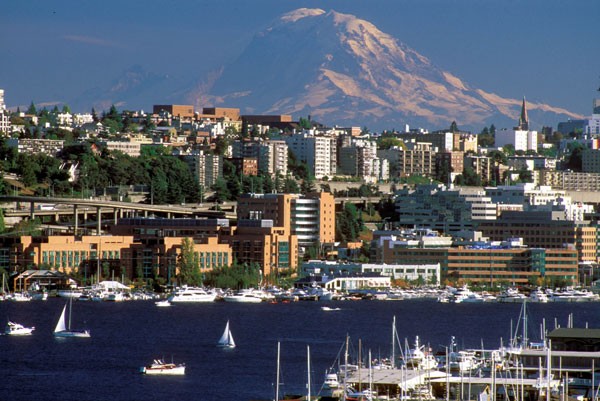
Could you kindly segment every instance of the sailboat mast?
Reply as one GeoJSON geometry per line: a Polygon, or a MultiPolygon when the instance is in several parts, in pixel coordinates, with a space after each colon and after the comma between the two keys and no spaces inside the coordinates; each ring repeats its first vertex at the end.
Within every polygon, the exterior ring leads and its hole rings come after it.
{"type": "Polygon", "coordinates": [[[307,401],[311,401],[311,388],[310,365],[310,347],[311,346],[307,345],[307,377],[308,375],[307,382],[307,386],[308,390],[307,397],[307,401]]]}
{"type": "Polygon", "coordinates": [[[346,401],[347,384],[347,380],[348,360],[348,350],[349,338],[348,334],[346,338],[345,359],[344,371],[343,390],[343,401],[346,401]]]}
{"type": "Polygon", "coordinates": [[[71,295],[69,298],[69,310],[68,327],[68,331],[71,331],[71,323],[72,305],[72,301],[73,297],[71,295]]]}
{"type": "Polygon", "coordinates": [[[275,401],[279,401],[279,395],[280,375],[280,342],[278,342],[277,345],[277,362],[276,381],[276,386],[275,401]]]}
{"type": "Polygon", "coordinates": [[[392,369],[395,368],[395,348],[396,328],[396,320],[395,316],[393,316],[392,335],[392,348],[391,361],[391,365],[392,369]]]}

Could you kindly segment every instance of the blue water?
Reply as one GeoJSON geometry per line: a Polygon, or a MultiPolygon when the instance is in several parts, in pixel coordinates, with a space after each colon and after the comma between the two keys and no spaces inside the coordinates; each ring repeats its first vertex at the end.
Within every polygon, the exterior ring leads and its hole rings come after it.
{"type": "MultiPolygon", "coordinates": [[[[501,337],[506,344],[510,336],[511,320],[516,324],[521,306],[517,304],[441,304],[434,301],[349,301],[337,303],[342,311],[328,312],[320,310],[321,303],[303,302],[288,304],[236,304],[222,303],[173,306],[169,308],[158,308],[150,301],[115,303],[73,302],[73,329],[91,329],[92,339],[54,339],[52,332],[65,301],[56,298],[45,301],[22,303],[0,302],[0,323],[9,319],[37,328],[30,337],[0,336],[0,400],[118,401],[123,400],[228,400],[274,399],[277,341],[281,341],[281,387],[283,393],[305,393],[307,377],[307,345],[310,346],[312,387],[315,394],[322,382],[326,369],[335,363],[348,334],[355,349],[360,338],[364,350],[371,350],[373,357],[390,355],[392,318],[396,316],[398,336],[412,343],[417,335],[434,350],[448,345],[451,335],[460,347],[485,348],[499,347],[501,337]],[[157,358],[186,363],[186,375],[182,377],[149,377],[139,373],[139,368],[157,358]],[[232,350],[224,350],[215,346],[228,318],[238,347],[232,350]]],[[[573,313],[576,327],[600,327],[600,303],[558,304],[529,304],[530,339],[539,340],[539,325],[544,317],[550,329],[556,322],[566,327],[569,313],[573,313]]]]}

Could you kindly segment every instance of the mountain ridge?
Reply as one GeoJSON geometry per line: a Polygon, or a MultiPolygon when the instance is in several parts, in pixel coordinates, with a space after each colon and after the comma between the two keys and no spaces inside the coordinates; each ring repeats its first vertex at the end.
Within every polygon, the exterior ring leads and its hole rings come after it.
{"type": "MultiPolygon", "coordinates": [[[[121,108],[130,108],[140,103],[149,108],[151,104],[176,103],[192,104],[198,109],[205,107],[237,107],[244,114],[290,114],[296,119],[306,115],[327,125],[364,126],[374,129],[402,129],[406,124],[434,129],[447,127],[455,120],[461,129],[478,130],[493,123],[498,127],[511,127],[517,122],[522,99],[511,99],[474,87],[456,75],[435,65],[426,57],[396,38],[380,30],[373,24],[350,14],[316,8],[300,8],[283,14],[256,34],[237,59],[221,68],[199,77],[174,77],[164,74],[147,72],[142,67],[133,66],[105,87],[92,88],[76,99],[75,104],[93,105],[98,109],[108,109],[112,103],[121,108]]],[[[527,104],[531,126],[551,125],[564,120],[584,117],[566,109],[530,100],[527,104]]]]}
{"type": "MultiPolygon", "coordinates": [[[[471,86],[455,75],[432,64],[429,59],[395,38],[381,31],[371,23],[349,14],[323,10],[302,8],[284,14],[266,29],[258,33],[236,62],[224,68],[223,73],[204,100],[226,103],[234,97],[243,112],[273,114],[309,115],[326,123],[360,125],[379,122],[383,119],[392,124],[412,123],[432,125],[448,125],[452,120],[466,126],[484,125],[501,119],[507,124],[512,124],[518,116],[521,100],[509,99],[471,86]],[[252,54],[258,55],[256,59],[265,60],[266,55],[271,54],[274,60],[293,60],[284,64],[286,70],[294,70],[293,74],[277,71],[272,68],[260,68],[260,75],[253,77],[252,54]],[[310,42],[314,55],[303,51],[301,41],[310,42]],[[277,89],[260,87],[268,82],[277,89]],[[298,89],[284,93],[281,88],[298,89]],[[288,39],[283,47],[280,43],[282,38],[288,39]],[[292,58],[294,51],[302,61],[292,58]],[[289,80],[303,82],[290,85],[289,80]]],[[[583,117],[566,109],[529,101],[527,106],[533,121],[545,119],[551,114],[550,120],[583,117]]]]}

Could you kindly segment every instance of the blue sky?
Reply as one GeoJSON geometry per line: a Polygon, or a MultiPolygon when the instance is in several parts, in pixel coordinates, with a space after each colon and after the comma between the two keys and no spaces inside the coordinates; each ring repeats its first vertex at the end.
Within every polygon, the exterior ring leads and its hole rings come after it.
{"type": "MultiPolygon", "coordinates": [[[[428,58],[439,67],[456,75],[473,86],[511,98],[526,96],[529,100],[543,102],[585,115],[590,115],[592,98],[600,95],[596,90],[600,87],[600,34],[599,30],[600,0],[346,0],[318,1],[272,0],[183,0],[162,1],[150,0],[70,0],[23,0],[5,2],[0,11],[0,87],[5,89],[5,100],[9,107],[71,99],[95,86],[106,86],[132,65],[140,65],[148,71],[192,82],[237,56],[255,33],[265,28],[281,14],[300,7],[312,7],[352,14],[371,22],[381,30],[392,35],[428,58]]],[[[152,104],[139,104],[138,108],[149,109],[152,104]]]]}

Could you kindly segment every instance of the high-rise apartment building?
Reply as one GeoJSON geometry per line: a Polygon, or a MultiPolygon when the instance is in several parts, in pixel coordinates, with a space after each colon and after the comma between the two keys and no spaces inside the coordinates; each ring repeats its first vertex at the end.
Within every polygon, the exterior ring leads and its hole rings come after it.
{"type": "Polygon", "coordinates": [[[305,162],[315,178],[320,179],[326,176],[331,177],[336,174],[337,159],[336,154],[336,142],[335,138],[327,136],[319,136],[309,132],[303,132],[284,138],[289,148],[294,154],[298,160],[305,162]]]}

